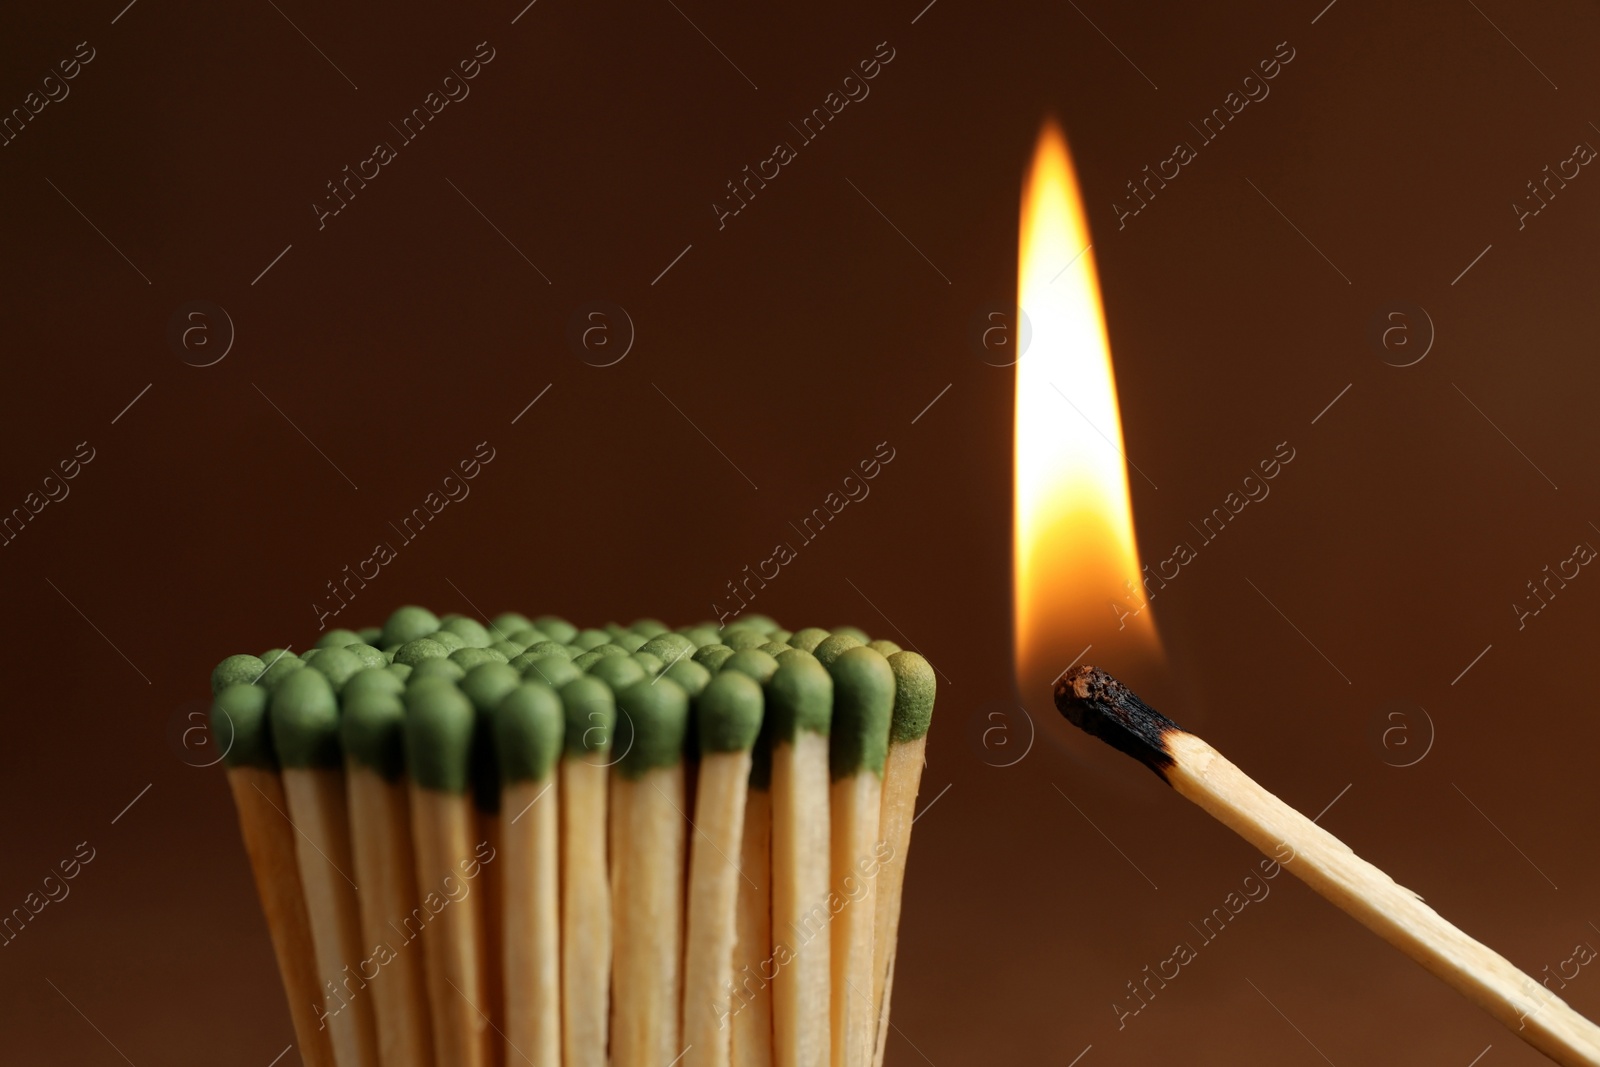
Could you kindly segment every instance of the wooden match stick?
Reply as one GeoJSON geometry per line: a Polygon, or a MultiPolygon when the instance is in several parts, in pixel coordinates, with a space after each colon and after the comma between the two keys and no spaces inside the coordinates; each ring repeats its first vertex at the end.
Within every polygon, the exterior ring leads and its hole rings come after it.
{"type": "Polygon", "coordinates": [[[773,1062],[777,1067],[826,1067],[830,1056],[830,945],[828,900],[830,852],[828,739],[833,707],[833,678],[811,653],[794,649],[785,653],[766,686],[766,713],[772,723],[772,841],[772,950],[773,1062]]]}
{"type": "Polygon", "coordinates": [[[288,818],[295,824],[299,870],[325,995],[323,1020],[331,1032],[336,1058],[341,1067],[380,1067],[373,999],[357,967],[367,954],[363,947],[358,887],[346,873],[354,869],[341,746],[339,707],[330,681],[316,669],[292,671],[280,681],[272,696],[270,718],[274,744],[280,758],[288,818]]]}
{"type": "Polygon", "coordinates": [[[607,851],[609,765],[616,719],[615,697],[601,680],[584,676],[565,658],[553,657],[529,665],[524,677],[540,677],[559,690],[565,719],[564,750],[559,771],[562,825],[562,1001],[565,1067],[606,1067],[607,1059],[612,942],[611,894],[607,851]]]}
{"type": "Polygon", "coordinates": [[[341,688],[341,737],[344,747],[355,877],[363,888],[360,896],[363,943],[369,954],[366,964],[380,969],[370,983],[376,1011],[379,1046],[384,1067],[431,1067],[434,1051],[422,947],[411,943],[421,932],[415,926],[420,905],[405,778],[403,682],[387,670],[368,668],[351,677],[341,688]]]}
{"type": "Polygon", "coordinates": [[[732,975],[741,874],[737,864],[742,844],[752,747],[759,731],[763,707],[761,684],[739,671],[725,671],[708,680],[695,702],[700,757],[687,895],[682,1030],[684,1067],[729,1067],[731,1060],[732,975]]]}
{"type": "Polygon", "coordinates": [[[733,966],[735,984],[730,1054],[733,1067],[771,1067],[773,1060],[773,1009],[770,982],[774,976],[773,965],[771,870],[772,818],[771,783],[772,754],[770,721],[765,719],[753,749],[739,862],[743,876],[738,883],[737,936],[733,966]]]}
{"type": "Polygon", "coordinates": [[[527,1062],[532,1067],[561,1067],[559,796],[554,768],[562,747],[565,726],[560,695],[542,681],[518,684],[496,707],[493,715],[495,746],[499,762],[503,809],[509,817],[502,829],[505,900],[503,917],[507,1063],[527,1062]]]}
{"type": "Polygon", "coordinates": [[[836,634],[817,647],[817,658],[827,664],[834,683],[834,706],[830,734],[831,891],[828,906],[833,915],[831,926],[831,1007],[832,1067],[870,1067],[877,1031],[877,1002],[874,998],[874,927],[883,778],[896,690],[895,674],[885,658],[848,635],[836,634]],[[835,653],[829,645],[847,641],[855,642],[835,653]]]}
{"type": "Polygon", "coordinates": [[[1267,854],[1280,858],[1286,846],[1294,858],[1280,863],[1330,901],[1494,1016],[1515,1034],[1560,1064],[1600,1065],[1600,1029],[1507,960],[1443,919],[1415,893],[1397,884],[1383,871],[1356,856],[1345,844],[1255,782],[1202,739],[1179,728],[1103,670],[1083,665],[1059,677],[1054,688],[1055,705],[1070,722],[1144,764],[1180,793],[1267,854]]]}
{"type": "MultiPolygon", "coordinates": [[[[881,1067],[886,1051],[890,993],[909,845],[936,688],[936,674],[921,655],[896,649],[886,655],[897,680],[880,815],[880,836],[887,849],[877,873],[873,950],[873,1003],[876,1022],[873,1064],[881,1067]]],[[[881,645],[894,648],[890,643],[874,641],[868,647],[881,645]]]]}
{"type": "Polygon", "coordinates": [[[248,682],[265,668],[258,658],[240,656],[227,659],[217,668],[222,684],[211,711],[211,734],[218,746],[225,746],[227,776],[238,814],[241,832],[281,976],[301,1057],[306,1067],[336,1067],[330,1032],[317,1024],[323,997],[308,914],[300,883],[294,829],[287,819],[285,798],[268,725],[268,691],[248,682]],[[244,668],[241,672],[223,670],[231,665],[244,668]]]}
{"type": "Polygon", "coordinates": [[[481,886],[469,883],[495,855],[479,856],[475,850],[477,826],[471,796],[471,761],[476,720],[474,706],[452,681],[425,677],[405,690],[405,741],[418,888],[429,916],[422,932],[436,1060],[440,1067],[486,1067],[497,1060],[487,1009],[488,977],[484,962],[484,919],[481,886]]]}
{"type": "Polygon", "coordinates": [[[661,1067],[678,1059],[685,1052],[680,1041],[683,931],[682,924],[686,796],[683,751],[689,700],[681,687],[667,679],[638,682],[618,694],[618,745],[623,746],[611,782],[613,946],[612,1063],[617,1067],[661,1067]]]}

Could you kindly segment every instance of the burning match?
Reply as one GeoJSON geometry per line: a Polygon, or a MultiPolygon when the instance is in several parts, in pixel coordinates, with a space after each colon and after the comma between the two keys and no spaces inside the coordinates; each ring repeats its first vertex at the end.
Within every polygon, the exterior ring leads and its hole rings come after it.
{"type": "Polygon", "coordinates": [[[1053,696],[1057,709],[1074,725],[1144,764],[1172,787],[1266,854],[1281,856],[1285,844],[1294,855],[1282,865],[1317,892],[1484,1009],[1535,1048],[1563,1065],[1600,1065],[1600,1029],[1509,961],[1442,918],[1416,894],[1358,856],[1345,844],[1257,783],[1202,739],[1186,731],[1154,709],[1107,672],[1085,664],[1057,678],[1053,696]]]}

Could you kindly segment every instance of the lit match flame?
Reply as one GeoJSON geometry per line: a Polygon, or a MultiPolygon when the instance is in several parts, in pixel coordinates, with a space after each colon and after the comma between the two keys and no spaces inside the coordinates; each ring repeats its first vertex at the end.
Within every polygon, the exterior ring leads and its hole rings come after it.
{"type": "Polygon", "coordinates": [[[1145,597],[1133,528],[1127,469],[1113,372],[1089,233],[1073,168],[1059,127],[1048,121],[1041,133],[1023,198],[1020,229],[1018,303],[1031,324],[1031,342],[1016,367],[1014,530],[1014,651],[1018,682],[1027,687],[1054,677],[1083,646],[1109,631],[1148,654],[1160,655],[1160,641],[1145,597]]]}

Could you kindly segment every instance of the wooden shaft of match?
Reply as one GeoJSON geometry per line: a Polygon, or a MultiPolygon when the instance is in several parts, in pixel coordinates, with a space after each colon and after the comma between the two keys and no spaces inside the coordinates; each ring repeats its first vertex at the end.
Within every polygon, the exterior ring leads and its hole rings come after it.
{"type": "Polygon", "coordinates": [[[562,1008],[565,1067],[606,1067],[611,953],[611,909],[606,850],[608,768],[579,756],[568,756],[559,763],[562,832],[562,1008]]]}
{"type": "Polygon", "coordinates": [[[828,901],[829,877],[829,738],[800,729],[792,741],[774,744],[772,762],[773,837],[772,842],[772,934],[777,972],[772,982],[775,1067],[827,1067],[830,1055],[830,946],[828,901]]]}
{"type": "Polygon", "coordinates": [[[1270,856],[1280,856],[1285,845],[1295,853],[1283,866],[1337,906],[1497,1018],[1512,1031],[1559,1064],[1600,1066],[1600,1029],[1510,962],[1445,920],[1415,894],[1357,855],[1342,842],[1259,785],[1203,740],[1180,730],[1169,730],[1163,740],[1174,761],[1163,773],[1176,790],[1270,856]]]}
{"type": "Polygon", "coordinates": [[[480,895],[463,881],[460,864],[474,855],[474,815],[468,795],[425,788],[413,782],[410,791],[413,837],[416,854],[418,884],[428,916],[422,932],[438,1067],[486,1067],[494,1062],[491,1049],[493,1034],[484,1011],[486,982],[480,948],[483,935],[480,895]]]}
{"type": "Polygon", "coordinates": [[[771,983],[774,976],[771,889],[772,806],[770,789],[750,788],[747,798],[739,862],[744,876],[738,881],[737,928],[734,962],[734,998],[731,1004],[731,1062],[734,1067],[771,1067],[773,1060],[773,1021],[771,983]]]}
{"type": "Polygon", "coordinates": [[[902,903],[905,874],[916,801],[923,769],[926,744],[926,735],[909,741],[891,744],[886,759],[879,836],[889,850],[877,872],[873,949],[873,1002],[877,1018],[873,1060],[875,1067],[881,1067],[886,1049],[892,969],[902,903]]]}
{"type": "Polygon", "coordinates": [[[611,1053],[614,1067],[661,1067],[681,1057],[680,1026],[685,821],[681,810],[685,802],[685,769],[681,763],[645,770],[634,779],[615,774],[612,779],[613,849],[621,859],[613,873],[612,898],[614,921],[611,1053]]]}
{"type": "MultiPolygon", "coordinates": [[[[505,941],[502,920],[505,892],[505,869],[503,863],[495,862],[483,866],[478,886],[469,897],[477,913],[478,952],[483,980],[483,997],[475,1003],[492,1035],[488,1040],[489,1063],[495,1067],[505,1064],[509,1057],[504,1038],[505,1003],[503,977],[505,941]]],[[[502,842],[500,813],[474,810],[476,840],[489,846],[491,855],[500,856],[502,842]]]]}
{"type": "Polygon", "coordinates": [[[328,991],[323,1005],[339,1067],[381,1067],[371,995],[357,969],[364,956],[357,888],[346,873],[354,867],[343,769],[334,768],[285,767],[281,773],[288,814],[296,826],[299,869],[309,915],[319,972],[328,991]]]}
{"type": "Polygon", "coordinates": [[[504,976],[506,1061],[536,1067],[561,1067],[561,1014],[560,993],[558,800],[553,778],[544,781],[524,780],[504,784],[501,810],[515,814],[502,828],[502,860],[504,876],[504,976]]]}
{"type": "Polygon", "coordinates": [[[364,966],[380,968],[369,982],[376,1010],[379,1045],[383,1067],[430,1067],[433,1062],[433,1037],[427,1002],[426,979],[420,947],[411,947],[403,922],[419,907],[406,784],[386,780],[377,772],[351,761],[346,770],[355,880],[360,886],[362,942],[369,954],[364,966]],[[376,946],[396,946],[377,957],[376,946]]]}
{"type": "Polygon", "coordinates": [[[731,1060],[731,1030],[733,963],[741,882],[739,862],[751,762],[749,750],[706,753],[699,767],[695,805],[695,832],[691,844],[686,919],[687,927],[684,969],[683,1014],[684,1067],[729,1067],[731,1060]]]}
{"type": "Polygon", "coordinates": [[[874,932],[877,849],[883,783],[873,771],[865,770],[834,781],[830,792],[831,858],[831,1006],[832,1067],[870,1067],[877,1030],[877,1010],[872,994],[874,983],[874,932]]]}
{"type": "Polygon", "coordinates": [[[239,817],[241,832],[282,979],[301,1058],[306,1067],[336,1067],[329,1031],[319,1025],[317,1007],[323,1000],[309,918],[299,876],[294,829],[287,819],[285,794],[278,774],[272,770],[249,766],[229,767],[227,777],[239,817]]]}

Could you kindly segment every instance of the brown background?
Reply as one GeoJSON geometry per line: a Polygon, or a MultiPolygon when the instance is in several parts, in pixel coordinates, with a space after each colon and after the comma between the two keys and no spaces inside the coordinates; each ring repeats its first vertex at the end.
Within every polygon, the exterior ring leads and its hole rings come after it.
{"type": "MultiPolygon", "coordinates": [[[[0,910],[10,910],[83,840],[97,857],[0,957],[0,1017],[9,1063],[269,1064],[291,1035],[222,777],[175,741],[221,655],[315,640],[314,600],[484,439],[497,458],[338,621],[375,623],[397,604],[690,621],[882,440],[897,458],[754,605],[793,626],[849,621],[921,648],[944,673],[913,855],[890,1062],[1469,1064],[1539,1063],[1511,1034],[1287,877],[1119,1031],[1111,1004],[1251,871],[1253,851],[1119,755],[1069,739],[1052,715],[1011,712],[1008,636],[1011,371],[985,366],[966,340],[973,316],[1014,289],[1017,193],[1042,115],[1059,114],[1077,156],[1097,245],[1130,454],[1160,488],[1132,481],[1143,556],[1157,560],[1282,440],[1298,458],[1154,604],[1173,664],[1137,681],[1275,791],[1323,824],[1533,973],[1600,939],[1592,668],[1599,579],[1582,574],[1520,632],[1510,602],[1583,539],[1598,542],[1593,295],[1600,179],[1586,169],[1520,232],[1509,204],[1542,169],[1599,140],[1592,6],[1451,1],[1393,11],[1363,3],[1164,5],[809,4],[770,11],[675,2],[519,5],[220,5],[116,1],[0,14],[0,106],[10,109],[83,39],[98,55],[0,156],[6,357],[0,509],[19,505],[85,439],[96,458],[0,555],[13,674],[0,757],[0,910]],[[709,204],[883,40],[896,56],[857,102],[720,233],[709,204]],[[320,233],[309,205],[485,39],[497,53],[470,88],[320,233]],[[1111,203],[1284,40],[1296,59],[1143,213],[1118,232],[1111,203]],[[604,370],[581,363],[565,339],[574,308],[599,298],[624,306],[638,330],[628,358],[604,370]],[[188,367],[165,336],[175,310],[195,298],[224,306],[238,333],[226,360],[188,367]],[[1426,307],[1438,341],[1417,366],[1385,366],[1368,324],[1396,300],[1426,307]]],[[[1586,967],[1563,993],[1581,1011],[1600,1013],[1600,976],[1586,967]]]]}

